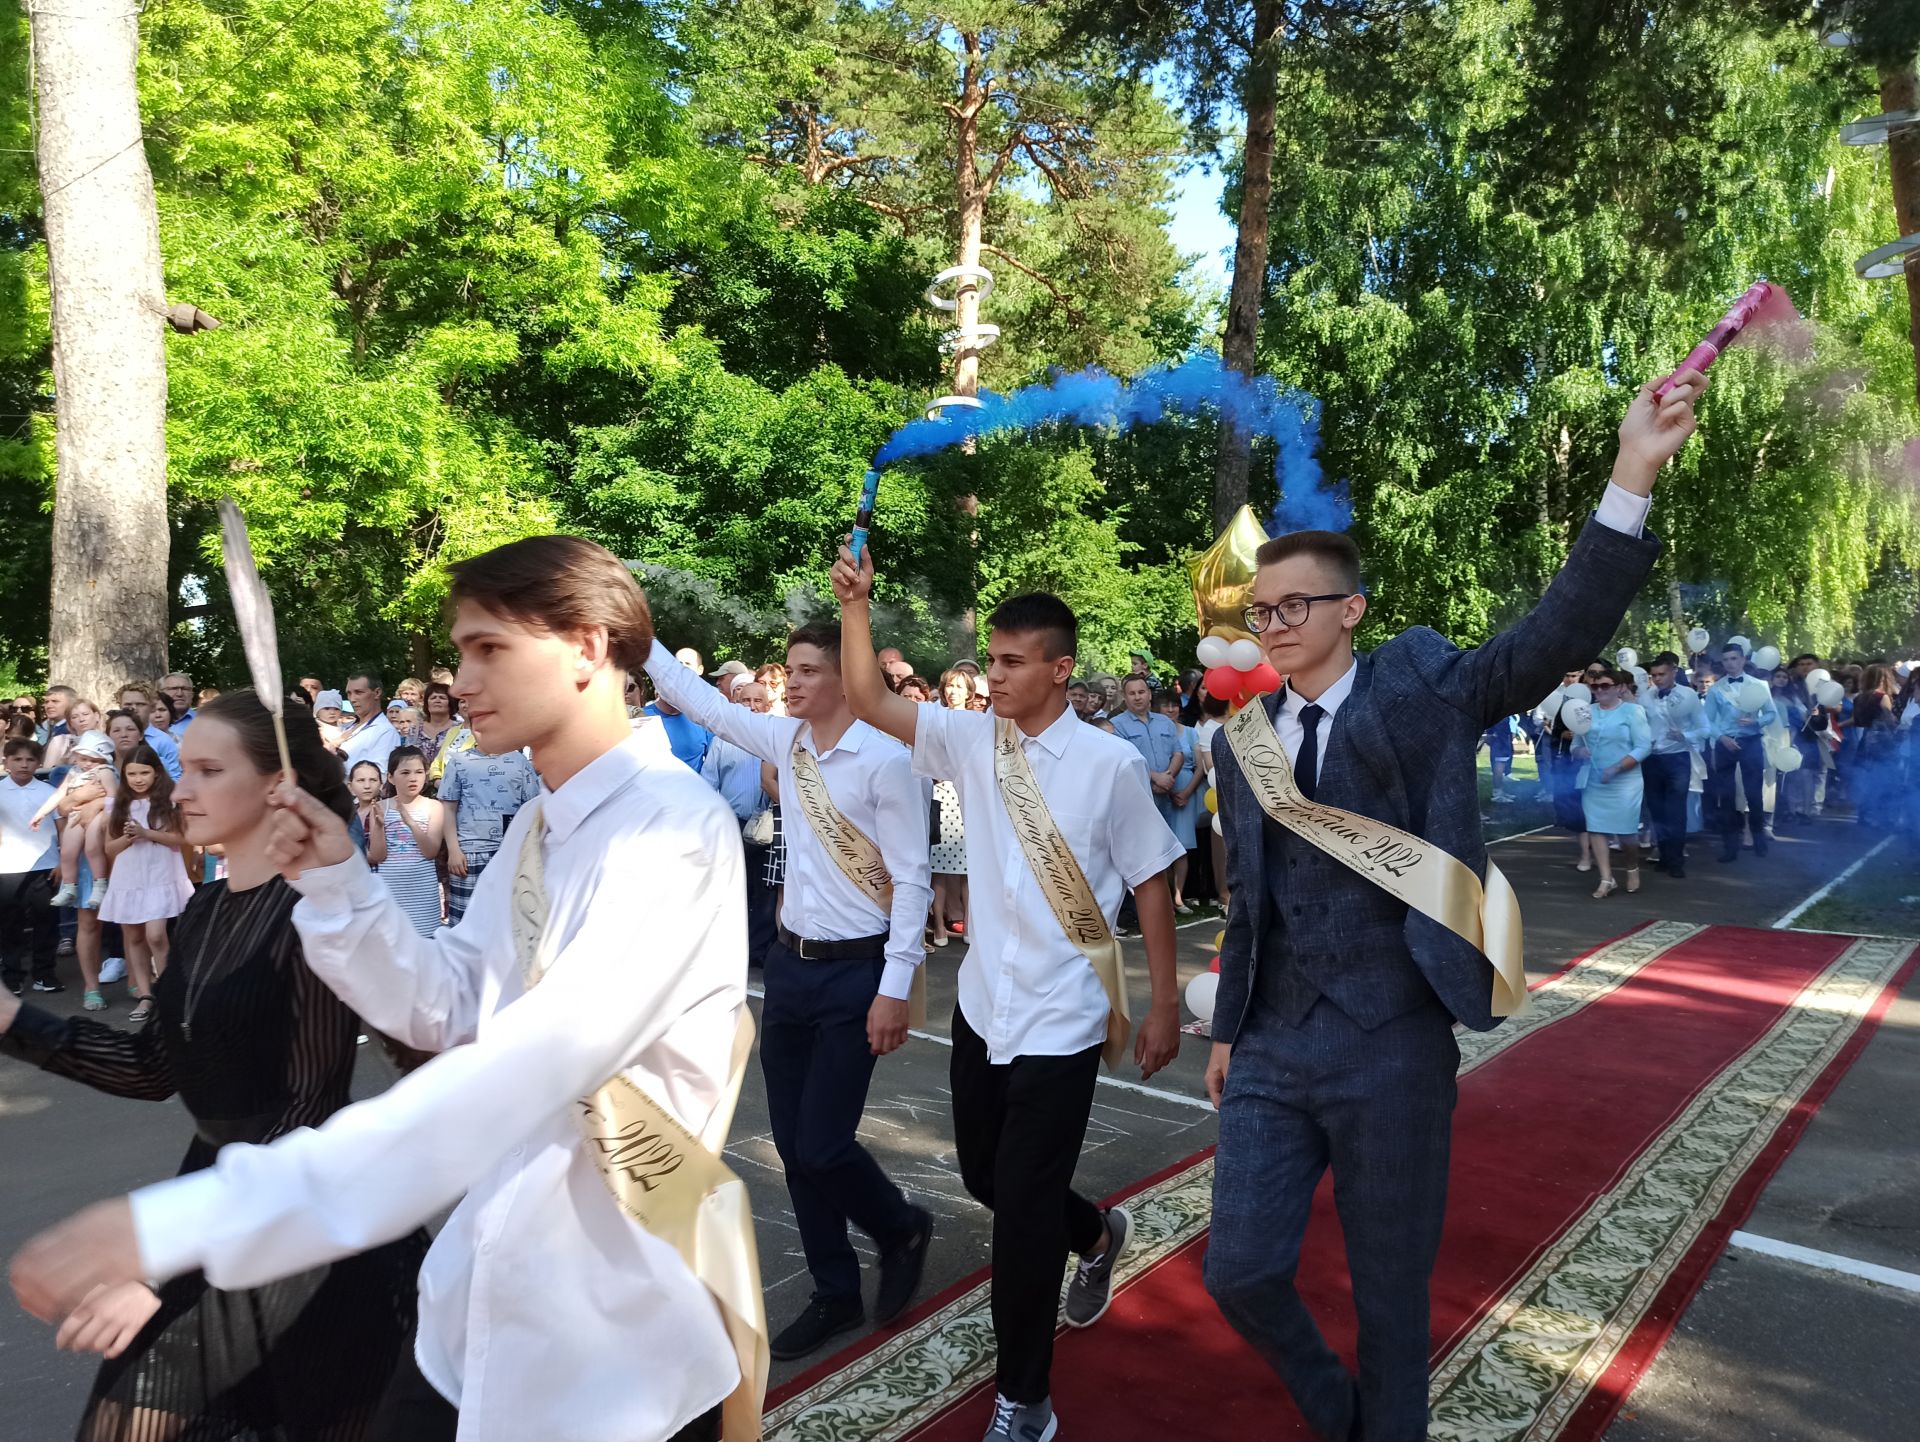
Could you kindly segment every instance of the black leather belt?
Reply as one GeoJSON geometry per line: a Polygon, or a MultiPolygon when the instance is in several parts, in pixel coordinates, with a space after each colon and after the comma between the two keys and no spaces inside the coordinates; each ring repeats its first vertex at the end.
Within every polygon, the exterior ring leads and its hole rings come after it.
{"type": "Polygon", "coordinates": [[[782,925],[777,925],[777,935],[781,943],[804,960],[816,961],[869,960],[884,957],[888,934],[841,940],[813,940],[799,937],[782,925]]]}

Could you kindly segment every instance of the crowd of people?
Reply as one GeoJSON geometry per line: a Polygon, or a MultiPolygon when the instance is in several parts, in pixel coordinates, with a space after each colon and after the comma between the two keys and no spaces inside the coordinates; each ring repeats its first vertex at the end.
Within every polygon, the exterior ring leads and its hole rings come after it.
{"type": "MultiPolygon", "coordinates": [[[[859,1140],[873,1068],[924,1022],[927,958],[957,932],[967,943],[948,1034],[953,1151],[966,1191],[990,1212],[995,1385],[985,1442],[1052,1442],[1054,1333],[1103,1319],[1134,1220],[1072,1188],[1101,1065],[1155,1076],[1181,1049],[1174,920],[1206,883],[1230,902],[1204,1087],[1221,1113],[1205,1284],[1222,1313],[1279,1375],[1316,1436],[1411,1442],[1427,1435],[1430,1275],[1442,1232],[1460,1026],[1487,1031],[1509,1010],[1484,918],[1461,911],[1486,869],[1475,760],[1480,739],[1606,641],[1653,569],[1660,543],[1643,529],[1656,475],[1691,435],[1704,377],[1688,369],[1635,397],[1606,494],[1530,615],[1469,651],[1417,627],[1364,654],[1352,644],[1367,609],[1359,549],[1344,533],[1297,531],[1261,546],[1244,623],[1285,688],[1229,716],[1191,681],[1156,689],[1143,656],[1124,678],[1083,674],[1073,610],[1041,592],[1007,598],[988,618],[988,667],[957,661],[934,683],[872,636],[873,557],[843,547],[831,573],[840,622],[794,630],[781,661],[756,668],[666,649],[626,565],[578,537],[532,537],[449,567],[460,675],[385,689],[363,670],[336,693],[305,677],[285,708],[286,777],[270,711],[248,691],[200,699],[185,676],[123,689],[109,713],[58,687],[10,720],[0,838],[10,976],[56,991],[48,923],[67,899],[93,1009],[101,931],[116,918],[148,1020],[127,1030],[0,991],[0,1052],[119,1096],[183,1099],[195,1129],[180,1176],[89,1207],[30,1241],[11,1265],[16,1294],[69,1345],[105,1355],[79,1434],[84,1442],[282,1435],[336,1442],[747,1442],[759,1436],[767,1357],[804,1357],[869,1318],[853,1229],[878,1250],[872,1319],[896,1322],[919,1292],[936,1223],[859,1140]],[[721,1156],[755,1029],[746,1008],[749,957],[763,967],[759,1052],[772,1131],[814,1293],[797,1317],[766,1324],[742,1190],[721,1156]],[[1294,1283],[1312,1195],[1333,1170],[1360,1338],[1357,1373],[1330,1348],[1294,1283]],[[404,1083],[348,1104],[358,1026],[408,1048],[404,1083]],[[1116,935],[1142,935],[1150,1001],[1136,1019],[1116,935]],[[82,832],[74,856],[45,827],[82,832]]],[[[1653,758],[1708,746],[1709,775],[1761,840],[1767,803],[1744,762],[1792,691],[1710,690],[1697,724],[1663,655],[1631,701],[1615,667],[1568,674],[1552,716],[1602,883],[1616,839],[1629,873],[1653,758]]],[[[1867,735],[1835,773],[1859,798],[1882,710],[1898,724],[1913,697],[1866,673],[1841,726],[1867,735]]]]}
{"type": "Polygon", "coordinates": [[[1920,668],[1905,661],[1835,664],[1831,672],[1813,652],[1762,669],[1753,662],[1778,658],[1735,636],[1716,655],[1661,652],[1643,670],[1631,652],[1566,673],[1560,686],[1530,712],[1506,719],[1487,733],[1496,803],[1519,799],[1509,773],[1516,737],[1535,750],[1541,795],[1551,799],[1557,825],[1577,837],[1577,871],[1596,874],[1595,899],[1641,889],[1643,859],[1670,878],[1685,879],[1689,837],[1701,833],[1717,840],[1720,863],[1737,863],[1745,849],[1762,859],[1780,830],[1810,825],[1821,814],[1845,814],[1874,829],[1920,832],[1920,668]]]}

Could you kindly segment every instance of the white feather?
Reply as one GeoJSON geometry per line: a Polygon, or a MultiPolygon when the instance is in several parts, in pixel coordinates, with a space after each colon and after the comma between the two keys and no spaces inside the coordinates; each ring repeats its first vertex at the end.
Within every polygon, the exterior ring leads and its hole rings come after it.
{"type": "Polygon", "coordinates": [[[223,499],[218,507],[222,525],[224,565],[236,621],[257,697],[276,718],[283,714],[284,696],[272,600],[257,570],[244,517],[232,499],[223,499]]]}

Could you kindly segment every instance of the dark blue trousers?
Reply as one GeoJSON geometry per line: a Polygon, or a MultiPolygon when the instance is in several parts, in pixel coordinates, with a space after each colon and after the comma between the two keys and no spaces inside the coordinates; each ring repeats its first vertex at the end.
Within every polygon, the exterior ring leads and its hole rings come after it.
{"type": "Polygon", "coordinates": [[[1687,803],[1692,776],[1691,753],[1683,752],[1672,754],[1650,754],[1642,764],[1646,801],[1652,820],[1662,862],[1671,865],[1684,864],[1687,835],[1687,803]]]}
{"type": "Polygon", "coordinates": [[[1765,828],[1767,820],[1764,795],[1765,744],[1759,735],[1737,737],[1738,751],[1732,753],[1716,739],[1708,745],[1709,771],[1707,785],[1716,799],[1724,847],[1730,852],[1737,851],[1743,819],[1735,804],[1736,772],[1748,803],[1744,822],[1750,828],[1755,854],[1764,854],[1768,844],[1765,828]]]}
{"type": "Polygon", "coordinates": [[[861,1296],[859,1259],[849,1239],[848,1222],[862,1228],[884,1252],[905,1244],[916,1234],[917,1213],[856,1138],[875,1061],[865,1029],[883,968],[883,960],[805,961],[776,937],[767,954],[760,1048],[773,1134],[817,1297],[835,1300],[861,1296]]]}
{"type": "Polygon", "coordinates": [[[1458,1052],[1450,1017],[1436,1001],[1366,1032],[1323,997],[1294,1028],[1257,998],[1234,1043],[1221,1109],[1206,1286],[1226,1317],[1280,1375],[1309,1425],[1327,1442],[1419,1442],[1428,1436],[1429,1285],[1444,1220],[1458,1052]],[[1358,1379],[1330,1348],[1295,1289],[1295,1274],[1315,1187],[1330,1165],[1358,1320],[1358,1379]]]}

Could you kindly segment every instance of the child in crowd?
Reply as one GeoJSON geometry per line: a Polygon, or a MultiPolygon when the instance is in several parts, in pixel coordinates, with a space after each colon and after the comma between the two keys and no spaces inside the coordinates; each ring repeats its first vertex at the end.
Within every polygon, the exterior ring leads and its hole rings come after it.
{"type": "Polygon", "coordinates": [[[105,851],[115,867],[111,895],[100,908],[100,920],[121,925],[132,990],[137,1000],[129,1021],[142,1022],[152,1013],[151,984],[165,969],[169,958],[169,923],[184,910],[194,891],[183,858],[188,845],[180,816],[172,800],[173,782],[156,752],[144,743],[124,762],[122,783],[106,825],[105,851]]]}
{"type": "Polygon", "coordinates": [[[112,766],[113,745],[105,732],[88,731],[74,743],[69,754],[70,768],[58,787],[29,822],[35,831],[63,804],[75,805],[60,828],[60,887],[50,903],[57,908],[78,904],[84,909],[96,909],[105,895],[106,860],[103,834],[91,828],[118,790],[119,779],[112,766]],[[84,849],[93,880],[86,898],[79,897],[79,868],[84,849]]]}
{"type": "MultiPolygon", "coordinates": [[[[384,800],[385,782],[377,762],[362,759],[354,764],[349,774],[348,785],[353,798],[354,810],[349,826],[350,834],[370,864],[376,866],[387,857],[384,824],[384,800]]],[[[322,692],[322,699],[332,693],[322,692]]]]}
{"type": "MultiPolygon", "coordinates": [[[[422,795],[428,774],[423,754],[416,746],[402,746],[390,753],[388,771],[393,794],[384,811],[385,854],[378,859],[378,873],[414,927],[422,936],[430,936],[442,925],[443,909],[437,863],[444,845],[443,813],[439,801],[422,795]]],[[[377,860],[370,845],[368,860],[377,860]]]]}

